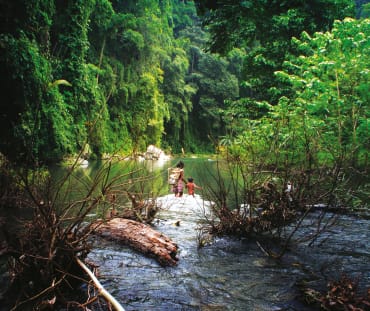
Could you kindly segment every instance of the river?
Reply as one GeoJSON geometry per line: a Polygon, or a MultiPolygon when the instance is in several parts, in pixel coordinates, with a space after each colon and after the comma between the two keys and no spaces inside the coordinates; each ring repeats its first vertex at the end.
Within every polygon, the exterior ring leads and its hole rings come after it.
{"type": "MultiPolygon", "coordinates": [[[[369,287],[370,281],[370,229],[370,221],[343,215],[332,228],[310,246],[304,243],[294,244],[280,261],[267,258],[253,239],[216,238],[204,247],[198,248],[198,230],[206,216],[210,217],[209,202],[203,200],[201,190],[194,198],[186,194],[181,198],[175,198],[166,187],[167,167],[175,165],[177,159],[166,163],[148,163],[149,169],[163,173],[163,186],[157,201],[161,204],[161,209],[153,223],[154,228],[171,238],[179,247],[179,261],[176,267],[162,267],[153,258],[147,258],[123,245],[97,237],[93,237],[93,248],[89,255],[88,259],[99,265],[99,278],[104,286],[122,305],[127,310],[256,310],[260,311],[283,310],[308,310],[317,310],[300,302],[298,286],[303,280],[308,285],[324,288],[328,280],[340,278],[341,272],[358,279],[362,288],[369,287]]],[[[185,177],[191,176],[201,185],[206,182],[205,177],[214,163],[207,159],[185,159],[185,177]]],[[[303,230],[297,233],[297,237],[309,234],[303,230]]]]}

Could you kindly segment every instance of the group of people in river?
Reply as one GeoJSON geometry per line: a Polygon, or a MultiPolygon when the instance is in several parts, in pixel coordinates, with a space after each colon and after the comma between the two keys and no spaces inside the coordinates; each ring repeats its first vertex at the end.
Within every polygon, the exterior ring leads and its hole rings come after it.
{"type": "Polygon", "coordinates": [[[172,171],[169,178],[170,182],[172,186],[172,191],[175,195],[177,197],[183,197],[184,187],[188,190],[188,195],[195,196],[195,189],[201,189],[203,188],[199,186],[194,183],[194,178],[190,177],[186,180],[185,181],[184,172],[184,163],[181,161],[179,161],[175,168],[172,171]]]}

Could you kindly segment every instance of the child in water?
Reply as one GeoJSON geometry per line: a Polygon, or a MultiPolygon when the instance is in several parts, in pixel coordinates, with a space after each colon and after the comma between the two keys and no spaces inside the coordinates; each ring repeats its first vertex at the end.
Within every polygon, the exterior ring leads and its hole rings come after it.
{"type": "Polygon", "coordinates": [[[188,183],[187,181],[186,187],[188,190],[188,194],[193,196],[194,198],[195,190],[196,189],[201,189],[203,188],[195,184],[193,178],[191,177],[189,178],[188,179],[188,183]]]}

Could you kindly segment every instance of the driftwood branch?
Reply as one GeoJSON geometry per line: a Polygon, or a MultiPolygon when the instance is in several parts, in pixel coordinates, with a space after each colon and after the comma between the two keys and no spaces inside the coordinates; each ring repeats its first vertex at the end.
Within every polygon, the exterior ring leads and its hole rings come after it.
{"type": "Polygon", "coordinates": [[[93,282],[95,286],[99,291],[99,294],[103,296],[117,311],[125,311],[125,310],[120,304],[110,293],[106,291],[99,281],[91,271],[81,260],[77,258],[77,262],[80,266],[89,276],[93,282]]]}
{"type": "Polygon", "coordinates": [[[95,232],[105,238],[119,241],[146,255],[155,258],[162,266],[176,265],[178,260],[177,255],[178,248],[177,244],[161,233],[153,229],[148,225],[133,220],[121,218],[114,218],[106,222],[98,223],[95,232]]]}

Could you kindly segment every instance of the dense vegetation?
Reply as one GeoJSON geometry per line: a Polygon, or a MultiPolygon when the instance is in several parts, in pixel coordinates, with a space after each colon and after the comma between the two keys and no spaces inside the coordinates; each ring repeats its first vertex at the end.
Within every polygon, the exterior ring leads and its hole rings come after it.
{"type": "MultiPolygon", "coordinates": [[[[329,206],[366,206],[369,188],[367,173],[369,142],[369,39],[370,32],[369,5],[366,1],[334,0],[295,1],[179,0],[89,0],[15,0],[0,2],[0,65],[3,73],[0,77],[0,183],[2,208],[32,208],[35,220],[25,223],[20,235],[14,235],[16,253],[29,254],[14,261],[13,270],[24,291],[20,294],[17,308],[40,298],[27,282],[40,272],[43,278],[37,290],[57,291],[54,281],[56,271],[62,281],[71,271],[60,271],[59,265],[79,270],[76,257],[83,258],[89,250],[86,241],[89,231],[78,237],[85,215],[99,204],[112,204],[109,198],[114,185],[108,181],[110,161],[82,200],[57,208],[62,187],[53,192],[45,171],[27,171],[36,165],[59,161],[78,154],[98,158],[116,154],[139,154],[152,144],[171,152],[218,152],[226,158],[234,188],[225,186],[224,180],[217,175],[219,188],[210,193],[219,221],[212,228],[219,233],[245,235],[279,229],[297,220],[297,212],[322,201],[329,206]],[[248,213],[240,214],[240,203],[263,210],[263,217],[252,218],[252,207],[248,213]],[[291,179],[295,182],[296,192],[286,194],[286,186],[291,179]],[[80,205],[80,212],[71,223],[68,212],[80,205]],[[232,205],[228,191],[234,192],[232,205]]],[[[132,177],[118,186],[125,196],[130,195],[132,177]]]]}
{"type": "MultiPolygon", "coordinates": [[[[276,157],[271,156],[273,145],[279,145],[279,157],[288,157],[297,162],[306,159],[308,148],[315,148],[316,160],[328,160],[339,159],[352,161],[353,165],[367,165],[368,137],[368,123],[369,85],[368,81],[369,21],[365,19],[358,21],[350,19],[333,23],[334,19],[339,19],[353,14],[353,1],[339,1],[333,11],[334,1],[320,1],[320,9],[323,14],[310,10],[305,1],[285,2],[281,5],[278,1],[258,6],[247,0],[241,6],[238,1],[225,1],[228,5],[204,1],[196,1],[200,12],[206,12],[205,22],[212,34],[211,49],[225,53],[227,49],[236,45],[245,48],[244,83],[248,94],[239,100],[230,103],[229,108],[224,111],[231,123],[229,134],[224,141],[239,146],[242,150],[241,154],[253,154],[248,149],[261,156],[270,155],[270,161],[276,161],[276,157]],[[226,36],[232,29],[236,29],[245,35],[226,36]],[[274,144],[270,143],[274,136],[274,144]]],[[[318,2],[311,5],[318,6],[318,2]]]]}
{"type": "MultiPolygon", "coordinates": [[[[298,115],[309,106],[309,121],[323,132],[319,123],[325,119],[325,130],[330,129],[329,133],[320,137],[338,151],[345,149],[355,153],[350,158],[363,164],[367,140],[366,110],[368,79],[366,68],[369,59],[357,55],[366,55],[367,21],[348,21],[331,33],[334,20],[356,15],[353,1],[280,2],[250,1],[195,1],[199,13],[205,14],[206,32],[202,29],[196,13],[196,7],[192,1],[119,1],[97,0],[85,2],[79,1],[17,1],[1,3],[0,46],[0,64],[4,73],[1,77],[1,140],[0,151],[11,159],[31,163],[58,161],[83,149],[91,156],[119,153],[124,154],[142,152],[150,143],[162,147],[169,151],[178,152],[183,148],[190,152],[213,151],[213,146],[224,135],[228,140],[242,134],[253,124],[263,124],[256,127],[257,135],[267,136],[265,122],[292,112],[287,133],[301,124],[298,115]],[[328,42],[333,46],[321,60],[314,56],[326,44],[324,39],[310,39],[316,31],[328,31],[324,37],[334,36],[338,43],[347,40],[360,45],[357,49],[328,42]],[[319,83],[303,82],[298,86],[299,74],[307,69],[317,76],[316,65],[327,76],[319,83]],[[346,71],[340,63],[328,64],[337,60],[338,53],[351,71],[346,71]],[[358,37],[352,32],[359,26],[364,35],[358,37]],[[203,52],[208,48],[225,56],[203,52]],[[306,63],[298,55],[311,56],[306,63]],[[327,107],[334,104],[338,106],[335,111],[327,107]],[[303,34],[301,45],[297,39],[303,34]]],[[[366,13],[367,3],[358,3],[357,12],[362,16],[366,13]]],[[[265,144],[254,140],[261,147],[265,144]]]]}
{"type": "Polygon", "coordinates": [[[365,18],[357,20],[347,16],[354,16],[354,1],[319,1],[308,4],[304,1],[285,2],[275,1],[228,1],[195,1],[198,11],[203,17],[203,24],[210,33],[209,46],[211,51],[229,55],[236,52],[236,47],[243,51],[243,61],[240,72],[242,84],[239,99],[226,101],[222,114],[226,131],[224,136],[218,137],[218,149],[227,160],[231,182],[227,186],[219,176],[214,176],[220,188],[211,190],[211,199],[217,201],[214,212],[223,220],[220,224],[212,225],[213,231],[238,235],[263,230],[286,226],[286,222],[296,217],[296,211],[323,202],[329,209],[344,206],[352,208],[367,208],[369,188],[367,173],[369,142],[369,51],[370,20],[365,18]],[[241,211],[240,207],[249,205],[262,212],[257,223],[250,222],[252,212],[241,211]],[[287,198],[286,189],[292,180],[295,185],[295,195],[287,198]]]}
{"type": "Polygon", "coordinates": [[[19,0],[1,4],[0,46],[1,50],[0,64],[5,73],[1,76],[1,151],[10,158],[31,163],[59,160],[84,148],[86,152],[99,157],[106,153],[127,153],[144,151],[150,143],[178,152],[184,147],[194,152],[210,146],[207,136],[214,130],[217,135],[222,131],[218,116],[215,112],[225,99],[234,98],[238,95],[238,80],[231,71],[227,60],[202,52],[201,48],[206,36],[198,24],[194,4],[186,1],[111,1],[105,0],[87,1],[23,1],[19,0]]]}

